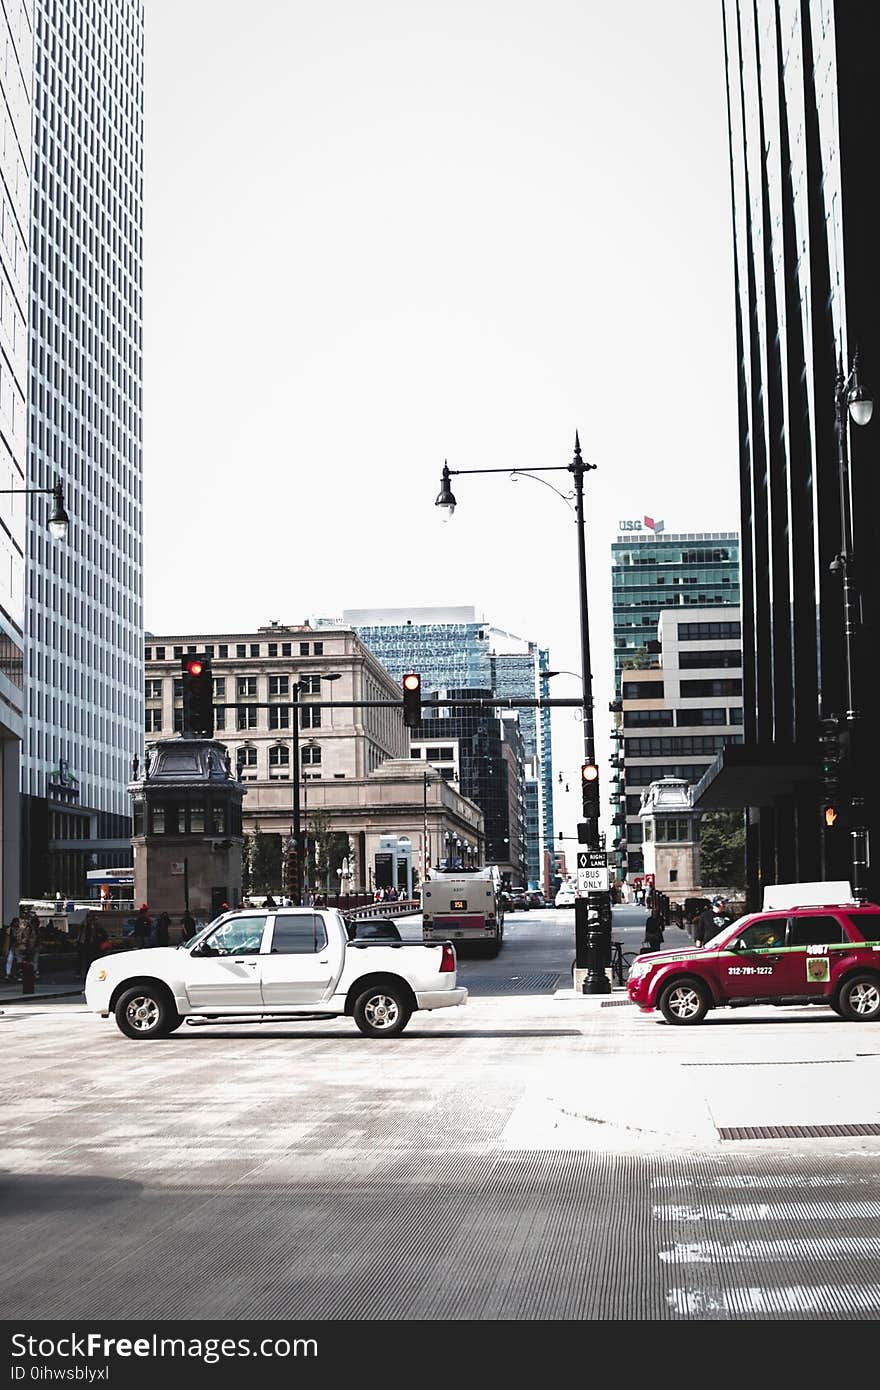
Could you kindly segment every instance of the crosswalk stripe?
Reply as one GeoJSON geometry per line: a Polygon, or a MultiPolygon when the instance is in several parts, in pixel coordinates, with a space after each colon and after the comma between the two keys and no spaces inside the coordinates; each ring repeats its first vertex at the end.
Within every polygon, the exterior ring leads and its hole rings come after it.
{"type": "Polygon", "coordinates": [[[880,1237],[858,1237],[818,1236],[806,1239],[752,1240],[736,1241],[726,1244],[713,1241],[676,1242],[668,1248],[659,1250],[659,1260],[669,1264],[734,1264],[758,1260],[766,1262],[797,1260],[807,1260],[814,1263],[820,1260],[837,1260],[880,1257],[880,1237]]]}

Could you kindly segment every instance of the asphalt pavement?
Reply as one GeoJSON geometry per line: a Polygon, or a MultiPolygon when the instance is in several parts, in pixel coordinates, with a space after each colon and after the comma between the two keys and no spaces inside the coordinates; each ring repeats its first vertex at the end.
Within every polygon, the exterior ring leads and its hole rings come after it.
{"type": "MultiPolygon", "coordinates": [[[[399,1039],[367,1040],[348,1019],[183,1028],[163,1042],[130,1041],[76,1000],[39,998],[4,1009],[4,1249],[0,1293],[5,1318],[434,1319],[874,1320],[880,1310],[880,1032],[875,1025],[845,1023],[825,1007],[714,1010],[700,1026],[678,1029],[633,1007],[618,987],[606,996],[577,996],[570,987],[575,913],[549,910],[511,916],[496,960],[461,959],[459,976],[472,993],[463,1008],[416,1015],[399,1039]]],[[[614,934],[637,936],[644,914],[617,907],[614,934]]]]}

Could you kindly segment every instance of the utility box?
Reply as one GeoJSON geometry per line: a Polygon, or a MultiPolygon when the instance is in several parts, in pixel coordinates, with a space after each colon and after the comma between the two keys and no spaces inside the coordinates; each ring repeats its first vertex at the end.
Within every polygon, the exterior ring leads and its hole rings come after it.
{"type": "Polygon", "coordinates": [[[142,777],[137,759],[132,766],[135,778],[128,787],[133,803],[134,906],[147,903],[151,913],[181,914],[187,907],[194,918],[209,921],[218,915],[225,903],[234,908],[241,902],[242,864],[242,801],[246,788],[236,779],[226,745],[212,739],[179,737],[147,745],[142,777]]]}

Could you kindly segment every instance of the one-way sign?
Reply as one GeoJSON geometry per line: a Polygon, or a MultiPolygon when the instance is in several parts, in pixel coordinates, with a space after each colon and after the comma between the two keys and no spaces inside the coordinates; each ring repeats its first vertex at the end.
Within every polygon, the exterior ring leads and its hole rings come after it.
{"type": "Polygon", "coordinates": [[[577,868],[576,891],[582,893],[607,891],[608,887],[608,880],[607,861],[605,852],[600,850],[578,850],[577,855],[577,868]]]}

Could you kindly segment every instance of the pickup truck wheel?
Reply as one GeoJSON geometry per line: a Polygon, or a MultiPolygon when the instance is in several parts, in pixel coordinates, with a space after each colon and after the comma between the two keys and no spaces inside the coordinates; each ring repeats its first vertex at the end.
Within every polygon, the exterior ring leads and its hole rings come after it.
{"type": "Polygon", "coordinates": [[[181,1025],[182,1020],[163,990],[146,984],[130,988],[121,995],[115,1007],[115,1016],[118,1027],[127,1037],[142,1040],[166,1037],[181,1025]]]}
{"type": "Polygon", "coordinates": [[[844,981],[837,996],[838,1010],[842,1017],[850,1021],[877,1021],[880,1017],[880,976],[867,972],[852,976],[844,981]]]}
{"type": "Polygon", "coordinates": [[[369,1037],[387,1037],[399,1035],[406,1026],[411,1015],[411,1010],[399,991],[394,986],[376,985],[362,992],[354,1005],[353,1016],[361,1033],[369,1037]]]}
{"type": "Polygon", "coordinates": [[[681,979],[672,982],[664,988],[659,1000],[659,1008],[668,1022],[677,1025],[693,1024],[700,1022],[708,1011],[710,1000],[705,988],[698,981],[691,979],[681,979]]]}

